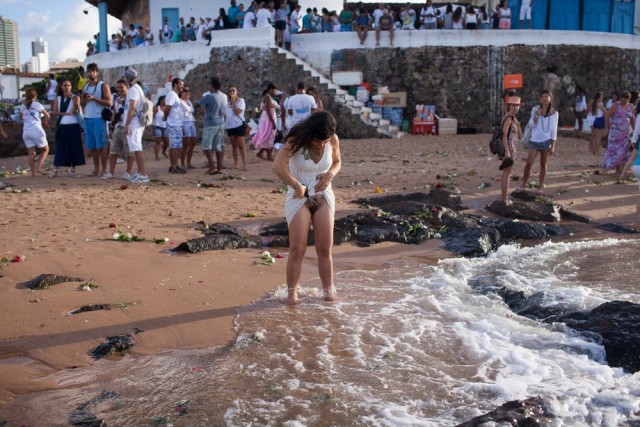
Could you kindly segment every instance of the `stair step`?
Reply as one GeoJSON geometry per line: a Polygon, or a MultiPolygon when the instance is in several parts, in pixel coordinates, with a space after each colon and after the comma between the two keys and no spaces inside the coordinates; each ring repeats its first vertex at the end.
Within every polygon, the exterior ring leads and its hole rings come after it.
{"type": "Polygon", "coordinates": [[[390,120],[386,119],[380,119],[379,122],[379,126],[390,126],[390,120]]]}
{"type": "Polygon", "coordinates": [[[378,120],[382,119],[382,114],[380,113],[370,113],[369,116],[370,119],[373,120],[378,120]]]}
{"type": "Polygon", "coordinates": [[[371,111],[373,110],[369,107],[362,107],[361,110],[364,114],[364,112],[369,113],[373,112],[371,111]]]}
{"type": "Polygon", "coordinates": [[[396,132],[400,130],[399,126],[393,125],[389,125],[388,128],[389,132],[396,132]]]}
{"type": "Polygon", "coordinates": [[[360,101],[354,100],[353,102],[353,106],[356,107],[364,107],[365,104],[364,103],[360,101]]]}

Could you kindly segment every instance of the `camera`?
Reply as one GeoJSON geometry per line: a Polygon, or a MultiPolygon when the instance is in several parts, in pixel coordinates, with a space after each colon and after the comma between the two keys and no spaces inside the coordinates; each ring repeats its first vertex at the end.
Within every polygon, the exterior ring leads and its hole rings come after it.
{"type": "Polygon", "coordinates": [[[121,119],[124,112],[124,107],[120,107],[115,114],[114,121],[115,124],[119,123],[121,119]]]}

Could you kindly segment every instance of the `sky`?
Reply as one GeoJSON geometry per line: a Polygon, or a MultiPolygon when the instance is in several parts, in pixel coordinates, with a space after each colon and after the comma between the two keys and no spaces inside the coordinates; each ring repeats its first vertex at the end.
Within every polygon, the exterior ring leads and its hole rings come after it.
{"type": "MultiPolygon", "coordinates": [[[[58,62],[72,58],[84,60],[86,51],[86,44],[99,30],[99,24],[98,9],[83,0],[0,0],[0,15],[17,22],[21,65],[30,60],[32,55],[31,44],[37,37],[42,37],[48,44],[50,62],[58,62]],[[82,13],[86,9],[88,14],[82,13]]],[[[121,22],[109,15],[108,20],[108,28],[110,33],[121,27],[121,22]]]]}

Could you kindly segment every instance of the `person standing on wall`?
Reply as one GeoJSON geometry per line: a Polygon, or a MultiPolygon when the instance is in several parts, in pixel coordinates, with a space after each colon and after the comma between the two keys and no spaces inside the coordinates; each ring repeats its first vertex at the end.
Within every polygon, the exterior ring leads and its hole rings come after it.
{"type": "Polygon", "coordinates": [[[109,85],[99,80],[99,71],[97,63],[90,63],[87,67],[87,76],[88,80],[82,90],[81,103],[84,113],[85,145],[86,149],[90,151],[94,166],[93,176],[100,176],[107,174],[107,147],[108,143],[107,136],[107,122],[103,113],[104,107],[111,108],[111,91],[109,85]]]}
{"type": "Polygon", "coordinates": [[[519,28],[524,28],[524,21],[526,18],[527,24],[527,28],[531,30],[531,13],[534,0],[522,0],[520,11],[520,21],[519,28]]]}

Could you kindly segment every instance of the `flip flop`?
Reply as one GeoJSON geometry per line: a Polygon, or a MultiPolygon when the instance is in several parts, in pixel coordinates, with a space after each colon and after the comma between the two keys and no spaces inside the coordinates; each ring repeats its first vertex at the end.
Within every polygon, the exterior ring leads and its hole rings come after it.
{"type": "Polygon", "coordinates": [[[501,171],[513,165],[514,163],[513,159],[508,157],[504,159],[499,167],[500,172],[501,171]]]}

